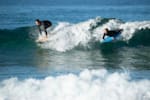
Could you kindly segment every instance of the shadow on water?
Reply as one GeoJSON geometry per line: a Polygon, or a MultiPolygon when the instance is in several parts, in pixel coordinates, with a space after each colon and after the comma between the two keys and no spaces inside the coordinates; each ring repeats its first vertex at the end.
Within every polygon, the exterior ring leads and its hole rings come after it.
{"type": "Polygon", "coordinates": [[[108,51],[104,51],[100,50],[100,54],[101,54],[103,59],[105,60],[103,61],[104,63],[103,67],[107,69],[112,69],[110,70],[114,69],[112,70],[121,69],[119,65],[120,65],[121,61],[120,57],[121,59],[121,55],[119,53],[119,49],[112,50],[112,49],[108,51]]]}
{"type": "Polygon", "coordinates": [[[105,55],[110,54],[117,52],[117,50],[127,45],[126,43],[122,41],[117,41],[119,42],[112,42],[100,44],[100,47],[99,47],[102,54],[107,54],[105,55]]]}

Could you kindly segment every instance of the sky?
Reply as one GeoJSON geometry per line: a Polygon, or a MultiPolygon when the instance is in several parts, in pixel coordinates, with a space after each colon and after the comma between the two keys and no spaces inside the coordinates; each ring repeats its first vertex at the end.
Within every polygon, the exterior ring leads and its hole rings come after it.
{"type": "Polygon", "coordinates": [[[0,5],[150,5],[150,0],[0,0],[0,5]]]}

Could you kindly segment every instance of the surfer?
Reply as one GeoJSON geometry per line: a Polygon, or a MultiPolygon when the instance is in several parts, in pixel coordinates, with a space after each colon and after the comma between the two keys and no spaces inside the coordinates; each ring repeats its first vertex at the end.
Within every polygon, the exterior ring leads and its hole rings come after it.
{"type": "Polygon", "coordinates": [[[105,37],[106,36],[114,37],[114,38],[120,34],[122,34],[120,33],[124,30],[122,29],[114,30],[110,30],[107,28],[105,28],[104,31],[103,40],[105,37]]]}
{"type": "Polygon", "coordinates": [[[46,29],[52,26],[52,22],[51,22],[47,20],[41,21],[38,19],[37,20],[36,18],[35,23],[38,27],[40,33],[41,35],[43,30],[44,31],[47,38],[48,34],[46,29]]]}

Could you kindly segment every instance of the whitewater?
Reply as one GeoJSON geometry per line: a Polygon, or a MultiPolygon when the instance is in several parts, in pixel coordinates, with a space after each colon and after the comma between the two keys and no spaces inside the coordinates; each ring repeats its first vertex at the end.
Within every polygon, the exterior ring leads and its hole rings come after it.
{"type": "Polygon", "coordinates": [[[108,28],[109,30],[122,29],[123,29],[123,31],[121,35],[120,41],[124,41],[124,42],[128,43],[128,42],[136,33],[137,32],[141,30],[146,30],[150,29],[150,21],[144,21],[128,22],[124,22],[120,20],[116,19],[109,19],[98,17],[94,18],[96,19],[91,19],[87,21],[74,24],[72,24],[68,22],[62,22],[58,23],[55,27],[48,29],[49,37],[48,42],[47,42],[43,44],[38,44],[43,48],[45,48],[63,52],[70,50],[78,46],[81,46],[85,48],[90,48],[90,46],[89,44],[97,42],[101,43],[100,42],[102,39],[103,33],[105,28],[108,28]]]}
{"type": "Polygon", "coordinates": [[[118,72],[110,73],[105,69],[101,69],[99,70],[85,70],[78,74],[78,75],[70,73],[65,75],[57,76],[49,76],[43,79],[33,79],[33,78],[22,80],[17,79],[19,78],[12,78],[5,80],[0,83],[0,100],[48,100],[50,99],[57,100],[106,100],[149,100],[150,98],[150,80],[145,79],[141,80],[132,80],[129,73],[127,72],[118,72]]]}

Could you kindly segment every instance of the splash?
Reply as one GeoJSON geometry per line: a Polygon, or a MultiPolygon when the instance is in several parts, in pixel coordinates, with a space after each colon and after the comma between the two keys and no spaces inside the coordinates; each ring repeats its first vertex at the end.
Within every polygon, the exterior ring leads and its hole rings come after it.
{"type": "Polygon", "coordinates": [[[100,69],[102,70],[86,70],[82,71],[79,75],[72,74],[72,73],[64,75],[56,76],[57,77],[49,76],[44,79],[39,80],[37,79],[33,79],[19,80],[16,78],[7,79],[1,82],[0,83],[0,100],[50,100],[48,99],[57,100],[110,100],[111,97],[111,100],[149,100],[150,98],[150,80],[137,80],[135,81],[131,79],[129,74],[127,73],[120,73],[116,72],[114,73],[110,73],[106,70],[104,69],[100,69]]]}

